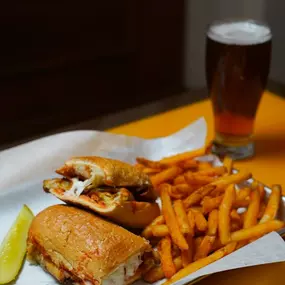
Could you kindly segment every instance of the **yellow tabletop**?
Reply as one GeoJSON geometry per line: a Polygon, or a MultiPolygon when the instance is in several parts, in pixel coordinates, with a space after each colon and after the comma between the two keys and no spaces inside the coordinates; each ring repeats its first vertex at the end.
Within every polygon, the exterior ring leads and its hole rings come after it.
{"type": "MultiPolygon", "coordinates": [[[[245,168],[250,170],[255,178],[268,185],[275,183],[282,184],[285,189],[285,167],[285,100],[269,92],[265,92],[260,104],[256,120],[255,136],[256,150],[256,154],[253,158],[235,163],[235,167],[240,169],[245,168]]],[[[204,116],[208,125],[208,129],[207,144],[211,141],[214,135],[212,110],[210,101],[206,100],[201,102],[179,108],[154,116],[138,121],[123,125],[109,130],[111,133],[123,134],[145,138],[151,138],[165,136],[169,135],[179,130],[198,118],[204,116]]],[[[262,284],[281,284],[285,282],[285,262],[276,264],[266,265],[243,269],[239,269],[215,274],[199,282],[199,284],[237,285],[262,284]]]]}

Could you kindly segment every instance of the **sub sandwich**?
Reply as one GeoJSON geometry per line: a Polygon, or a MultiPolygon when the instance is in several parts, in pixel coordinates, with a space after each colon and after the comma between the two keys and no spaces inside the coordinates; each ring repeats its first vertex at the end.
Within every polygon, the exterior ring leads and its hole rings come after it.
{"type": "Polygon", "coordinates": [[[133,166],[123,162],[116,160],[92,156],[94,157],[74,157],[67,161],[63,166],[55,171],[64,177],[46,180],[43,183],[44,190],[51,193],[64,202],[72,204],[86,208],[110,219],[124,226],[135,228],[143,228],[149,224],[161,213],[158,205],[155,201],[157,197],[150,180],[147,175],[133,166]]]}
{"type": "Polygon", "coordinates": [[[29,230],[27,242],[27,259],[34,264],[39,264],[62,284],[87,285],[120,285],[129,284],[140,278],[140,271],[139,267],[142,262],[143,253],[150,251],[150,246],[148,242],[141,237],[135,235],[123,228],[110,222],[106,221],[87,211],[74,207],[66,205],[56,205],[48,208],[39,213],[34,219],[29,230]]]}

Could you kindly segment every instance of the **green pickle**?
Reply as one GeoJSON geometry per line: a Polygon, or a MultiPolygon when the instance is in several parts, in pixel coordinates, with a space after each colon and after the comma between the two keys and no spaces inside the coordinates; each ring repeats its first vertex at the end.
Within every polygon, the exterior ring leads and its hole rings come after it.
{"type": "Polygon", "coordinates": [[[2,242],[0,246],[0,284],[5,284],[10,282],[14,280],[17,276],[21,268],[26,252],[26,243],[28,231],[31,223],[34,217],[32,212],[28,206],[24,205],[14,223],[10,229],[2,242]]]}

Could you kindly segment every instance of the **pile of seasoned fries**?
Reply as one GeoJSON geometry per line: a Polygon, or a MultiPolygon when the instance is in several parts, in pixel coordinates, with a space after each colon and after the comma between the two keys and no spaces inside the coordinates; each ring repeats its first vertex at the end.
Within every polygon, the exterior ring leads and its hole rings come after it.
{"type": "Polygon", "coordinates": [[[254,180],[252,184],[240,189],[236,186],[252,177],[251,173],[247,171],[242,171],[232,174],[233,162],[229,157],[224,158],[223,166],[214,167],[209,161],[198,161],[198,157],[204,155],[204,148],[196,151],[183,153],[156,161],[152,161],[145,158],[138,157],[136,167],[149,175],[152,182],[161,199],[162,205],[162,215],[158,217],[142,232],[142,236],[148,239],[153,246],[153,252],[145,261],[143,267],[143,279],[151,284],[166,277],[168,279],[164,284],[170,284],[227,255],[247,244],[270,232],[278,230],[284,227],[284,222],[276,219],[281,197],[282,190],[280,185],[273,185],[270,197],[265,200],[265,190],[262,184],[254,180]]]}

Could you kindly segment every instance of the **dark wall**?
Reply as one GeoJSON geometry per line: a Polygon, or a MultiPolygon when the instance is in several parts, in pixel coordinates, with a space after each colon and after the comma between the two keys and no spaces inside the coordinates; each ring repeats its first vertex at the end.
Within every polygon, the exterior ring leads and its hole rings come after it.
{"type": "Polygon", "coordinates": [[[269,25],[272,31],[273,36],[272,41],[272,53],[271,70],[269,78],[281,84],[285,85],[285,58],[284,54],[285,46],[284,20],[285,2],[282,0],[276,0],[274,1],[266,1],[265,10],[265,19],[269,25]]]}
{"type": "Polygon", "coordinates": [[[88,119],[161,98],[183,89],[182,82],[184,10],[184,1],[159,0],[155,1],[128,0],[65,2],[57,1],[41,2],[33,0],[29,2],[0,4],[0,32],[1,36],[0,53],[0,92],[2,109],[0,113],[1,143],[17,139],[88,119]]]}

